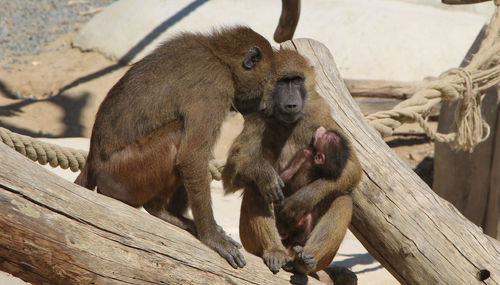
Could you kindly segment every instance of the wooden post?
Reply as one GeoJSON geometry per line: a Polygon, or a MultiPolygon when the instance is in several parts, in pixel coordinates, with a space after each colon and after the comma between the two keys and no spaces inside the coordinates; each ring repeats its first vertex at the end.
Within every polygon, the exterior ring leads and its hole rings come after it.
{"type": "MultiPolygon", "coordinates": [[[[290,274],[283,272],[273,275],[260,258],[246,254],[247,265],[242,269],[233,269],[223,258],[186,232],[146,213],[115,200],[90,191],[56,176],[3,144],[0,144],[0,269],[34,284],[289,284],[290,274]]],[[[309,279],[310,284],[320,284],[319,281],[309,279]]]]}
{"type": "MultiPolygon", "coordinates": [[[[481,113],[490,127],[490,135],[487,140],[477,145],[472,153],[453,150],[448,144],[436,142],[435,147],[434,170],[434,179],[433,188],[436,193],[453,204],[458,209],[470,220],[483,229],[485,233],[500,240],[500,103],[500,93],[498,88],[494,86],[486,90],[481,106],[481,113]]],[[[457,103],[442,104],[439,118],[438,131],[442,133],[448,133],[452,127],[457,103]]],[[[486,40],[486,27],[484,27],[477,37],[461,64],[462,68],[468,65],[486,40]]],[[[497,38],[496,34],[493,39],[497,38]]]]}
{"type": "Polygon", "coordinates": [[[367,123],[350,95],[339,74],[332,56],[324,45],[312,40],[302,39],[282,44],[285,48],[295,48],[309,59],[316,71],[317,91],[331,104],[333,117],[350,137],[358,154],[364,170],[364,176],[359,187],[353,192],[354,208],[351,230],[373,256],[403,284],[500,284],[500,243],[482,233],[481,229],[465,218],[453,205],[437,196],[412,170],[399,159],[372,128],[367,123]]]}

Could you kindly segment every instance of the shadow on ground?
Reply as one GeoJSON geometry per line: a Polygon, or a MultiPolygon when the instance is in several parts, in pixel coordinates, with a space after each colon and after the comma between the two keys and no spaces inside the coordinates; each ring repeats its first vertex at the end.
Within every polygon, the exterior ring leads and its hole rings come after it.
{"type": "MultiPolygon", "coordinates": [[[[8,129],[13,132],[33,137],[46,137],[50,138],[61,137],[84,137],[84,127],[80,121],[81,115],[84,108],[87,104],[89,100],[90,94],[86,92],[82,92],[82,93],[75,95],[64,94],[40,100],[24,100],[14,103],[8,105],[0,106],[0,126],[8,129]],[[61,133],[56,135],[49,133],[38,132],[24,128],[18,127],[5,121],[3,118],[18,116],[22,116],[24,107],[35,104],[48,103],[59,106],[63,111],[62,123],[64,124],[65,130],[61,133]]],[[[38,116],[43,116],[43,114],[38,114],[38,116]]],[[[1,81],[0,86],[2,86],[1,81]]]]}
{"type": "MultiPolygon", "coordinates": [[[[342,261],[334,262],[333,264],[334,266],[351,268],[356,265],[369,265],[373,263],[375,263],[376,260],[368,253],[358,254],[342,254],[340,253],[337,255],[341,256],[345,256],[350,257],[342,261]]],[[[382,265],[378,264],[370,268],[362,269],[364,270],[353,272],[357,274],[358,274],[366,272],[374,271],[379,269],[382,268],[382,265]]]]}

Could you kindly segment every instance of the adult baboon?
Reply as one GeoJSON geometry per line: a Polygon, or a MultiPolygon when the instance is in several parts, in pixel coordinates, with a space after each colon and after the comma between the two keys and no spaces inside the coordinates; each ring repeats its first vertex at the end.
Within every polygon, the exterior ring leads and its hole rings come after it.
{"type": "Polygon", "coordinates": [[[235,268],[245,266],[245,260],[237,248],[238,244],[229,237],[216,225],[211,206],[208,164],[223,121],[232,106],[243,113],[257,111],[260,107],[262,97],[267,88],[273,88],[269,77],[273,72],[273,50],[267,40],[249,28],[239,26],[217,30],[210,34],[183,33],[159,46],[156,50],[132,66],[128,71],[109,92],[98,110],[91,138],[90,150],[85,167],[75,183],[91,189],[96,186],[99,193],[118,199],[133,206],[144,206],[150,213],[194,232],[201,241],[218,252],[235,268]],[[192,210],[195,224],[181,216],[187,206],[187,199],[192,210]]]}
{"type": "Polygon", "coordinates": [[[278,220],[287,225],[295,225],[308,212],[314,209],[320,202],[329,201],[329,206],[313,230],[304,247],[288,251],[283,245],[276,227],[272,200],[276,197],[282,197],[281,188],[283,184],[276,170],[281,165],[285,165],[298,150],[309,144],[311,135],[318,127],[323,126],[327,129],[336,131],[346,137],[332,117],[327,103],[315,92],[314,71],[305,59],[296,52],[289,50],[282,50],[276,53],[277,78],[271,100],[267,105],[267,116],[259,114],[252,114],[245,116],[244,129],[233,143],[223,173],[223,181],[226,192],[232,192],[244,187],[240,219],[240,238],[246,250],[263,258],[270,271],[277,272],[283,266],[293,259],[293,270],[306,274],[321,270],[331,262],[336,253],[349,225],[352,214],[352,200],[350,193],[360,180],[361,174],[361,167],[355,154],[352,150],[340,175],[335,178],[320,178],[305,186],[284,200],[277,216],[278,220]],[[269,195],[269,191],[262,189],[277,189],[277,194],[269,195]]]}

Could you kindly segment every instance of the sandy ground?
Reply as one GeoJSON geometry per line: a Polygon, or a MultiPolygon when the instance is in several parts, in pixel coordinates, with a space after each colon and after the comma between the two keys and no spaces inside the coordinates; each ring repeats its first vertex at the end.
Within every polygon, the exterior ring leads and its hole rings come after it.
{"type": "MultiPolygon", "coordinates": [[[[109,89],[125,72],[126,68],[96,52],[84,52],[72,47],[71,42],[77,33],[73,32],[58,37],[45,48],[53,51],[34,55],[17,56],[16,63],[10,64],[10,70],[0,69],[0,125],[13,131],[35,137],[47,138],[52,142],[83,149],[88,148],[88,139],[98,106],[109,89]],[[56,96],[62,88],[63,92],[56,96]]],[[[420,134],[417,126],[409,124],[395,131],[399,134],[385,139],[403,161],[413,168],[427,181],[431,181],[432,171],[433,143],[420,134]]],[[[351,233],[348,233],[335,259],[333,264],[348,267],[358,276],[359,284],[397,284],[393,277],[367,252],[351,233]]],[[[238,239],[238,231],[239,195],[223,196],[220,182],[212,183],[215,216],[219,224],[223,226],[229,234],[238,239]]],[[[221,138],[217,144],[215,153],[217,159],[225,159],[226,154],[232,140],[242,128],[242,117],[236,114],[229,116],[223,126],[221,138]]],[[[340,50],[336,58],[342,72],[353,77],[363,68],[362,59],[373,55],[360,56],[354,63],[346,63],[340,50]]],[[[0,284],[23,284],[23,282],[6,274],[0,274],[0,284]]],[[[359,100],[363,114],[371,113],[382,105],[368,105],[363,100],[359,100]]],[[[56,173],[70,180],[74,180],[76,174],[59,169],[51,169],[56,173]]],[[[428,70],[426,66],[419,66],[419,72],[426,74],[435,74],[438,72],[425,72],[420,70],[428,70]]],[[[346,45],[337,45],[333,49],[343,49],[346,45]]],[[[306,34],[299,24],[298,33],[306,34]]],[[[409,79],[409,74],[403,75],[400,79],[409,79]]],[[[421,79],[420,74],[412,79],[421,79]]],[[[348,16],[350,10],[346,10],[344,14],[348,16]]],[[[390,79],[392,73],[385,73],[390,79]]],[[[377,76],[369,73],[367,77],[377,76]]],[[[359,39],[364,35],[355,35],[359,39]]],[[[395,104],[390,102],[387,106],[395,104]]]]}

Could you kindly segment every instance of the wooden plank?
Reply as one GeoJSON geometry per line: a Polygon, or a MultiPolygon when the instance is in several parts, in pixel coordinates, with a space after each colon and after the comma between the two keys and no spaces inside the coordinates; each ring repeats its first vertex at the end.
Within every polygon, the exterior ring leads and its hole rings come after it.
{"type": "Polygon", "coordinates": [[[454,207],[448,202],[438,197],[415,173],[398,158],[367,123],[350,95],[337,69],[333,58],[325,46],[313,40],[302,39],[281,45],[287,48],[295,48],[310,60],[316,71],[317,91],[331,104],[333,117],[350,137],[358,154],[364,170],[364,175],[360,185],[353,193],[354,209],[351,230],[369,251],[375,257],[403,284],[500,284],[500,243],[483,234],[480,228],[469,221],[454,207]],[[479,281],[480,273],[486,274],[486,270],[492,275],[483,282],[479,281]]]}

